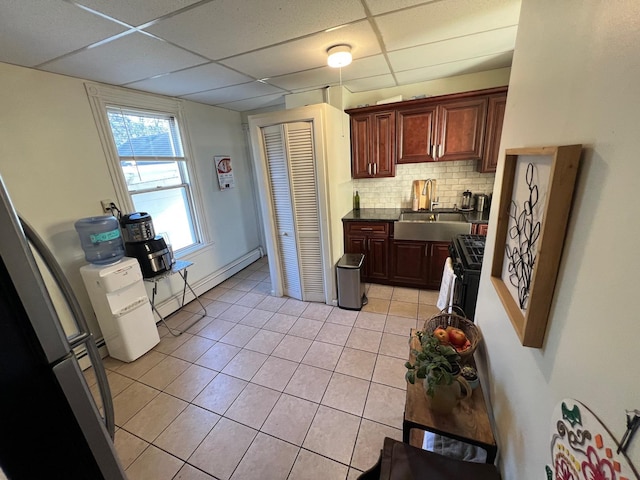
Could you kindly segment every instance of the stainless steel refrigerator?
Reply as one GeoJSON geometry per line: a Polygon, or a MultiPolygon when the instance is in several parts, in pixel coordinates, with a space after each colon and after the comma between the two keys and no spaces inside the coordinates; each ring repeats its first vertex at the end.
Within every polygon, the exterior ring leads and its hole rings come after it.
{"type": "Polygon", "coordinates": [[[113,446],[114,415],[106,374],[93,337],[71,288],[59,265],[40,237],[15,213],[3,181],[0,177],[0,467],[9,480],[45,478],[58,479],[127,479],[113,446]],[[77,351],[85,351],[94,368],[101,399],[97,405],[77,360],[77,351]],[[76,326],[71,333],[65,332],[51,290],[58,290],[66,303],[76,326]]]}

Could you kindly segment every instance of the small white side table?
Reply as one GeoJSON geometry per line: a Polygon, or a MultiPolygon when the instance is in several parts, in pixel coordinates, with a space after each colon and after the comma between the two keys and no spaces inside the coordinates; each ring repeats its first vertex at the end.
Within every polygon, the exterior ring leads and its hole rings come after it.
{"type": "Polygon", "coordinates": [[[197,295],[189,284],[187,279],[188,275],[187,269],[194,264],[193,262],[178,260],[173,264],[172,269],[156,276],[144,279],[146,282],[153,283],[152,297],[150,302],[152,310],[157,314],[160,320],[172,335],[177,337],[190,328],[203,318],[206,314],[206,309],[197,295]],[[155,300],[159,281],[173,275],[173,274],[178,273],[181,277],[183,281],[183,287],[182,298],[178,312],[184,305],[185,297],[187,287],[194,296],[195,300],[199,303],[203,313],[187,327],[180,330],[175,329],[176,334],[167,324],[163,315],[159,312],[155,306],[155,300]]]}

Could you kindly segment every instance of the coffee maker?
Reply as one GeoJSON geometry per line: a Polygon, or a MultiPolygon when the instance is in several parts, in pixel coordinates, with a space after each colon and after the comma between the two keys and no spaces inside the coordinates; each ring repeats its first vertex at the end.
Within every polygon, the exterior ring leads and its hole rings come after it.
{"type": "Polygon", "coordinates": [[[151,216],[146,212],[134,212],[134,213],[123,215],[120,221],[120,225],[125,243],[125,252],[127,257],[136,258],[140,265],[144,278],[150,278],[172,269],[172,254],[163,237],[155,234],[151,216]]]}
{"type": "Polygon", "coordinates": [[[461,209],[464,210],[471,210],[472,208],[472,192],[468,190],[467,190],[465,191],[464,191],[462,196],[463,196],[461,205],[461,209]]]}

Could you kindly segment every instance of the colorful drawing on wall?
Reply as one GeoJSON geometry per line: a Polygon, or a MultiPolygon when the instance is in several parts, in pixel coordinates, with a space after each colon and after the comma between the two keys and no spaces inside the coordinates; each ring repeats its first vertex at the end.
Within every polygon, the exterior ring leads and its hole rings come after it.
{"type": "Polygon", "coordinates": [[[234,188],[234,176],[231,164],[231,160],[229,156],[215,156],[214,161],[217,173],[219,186],[222,191],[229,188],[234,188]]]}
{"type": "Polygon", "coordinates": [[[616,453],[618,445],[604,425],[581,403],[572,399],[564,399],[556,405],[552,417],[550,450],[551,458],[551,465],[546,465],[547,480],[625,480],[638,479],[637,473],[625,455],[616,453]]]}

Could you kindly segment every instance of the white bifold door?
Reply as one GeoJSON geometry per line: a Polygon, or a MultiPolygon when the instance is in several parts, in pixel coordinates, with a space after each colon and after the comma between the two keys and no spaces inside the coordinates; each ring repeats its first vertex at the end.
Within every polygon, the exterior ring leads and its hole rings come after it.
{"type": "Polygon", "coordinates": [[[325,302],[324,274],[316,165],[314,154],[313,123],[309,121],[302,121],[261,127],[262,138],[276,235],[277,260],[280,265],[284,295],[301,300],[325,302]]]}

